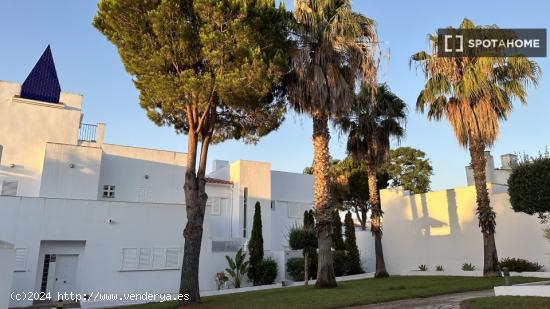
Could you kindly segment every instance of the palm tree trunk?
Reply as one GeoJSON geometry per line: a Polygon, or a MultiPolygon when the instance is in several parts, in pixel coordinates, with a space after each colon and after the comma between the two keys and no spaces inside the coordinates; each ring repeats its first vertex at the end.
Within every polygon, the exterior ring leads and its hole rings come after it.
{"type": "Polygon", "coordinates": [[[491,206],[487,187],[485,169],[486,165],[485,150],[485,145],[482,143],[478,143],[472,142],[470,146],[471,164],[473,168],[476,192],[477,209],[477,213],[479,220],[479,225],[481,228],[483,237],[484,253],[484,265],[483,270],[484,276],[499,276],[498,263],[498,258],[494,234],[496,223],[495,219],[496,215],[491,206]]]}
{"type": "Polygon", "coordinates": [[[185,195],[187,223],[183,233],[185,241],[179,293],[188,295],[188,299],[181,299],[178,304],[178,308],[200,302],[199,277],[199,264],[206,202],[208,197],[205,191],[206,180],[205,177],[206,161],[209,139],[202,143],[201,156],[197,174],[195,169],[197,157],[198,136],[190,131],[188,138],[188,150],[184,189],[185,195]]]}
{"type": "Polygon", "coordinates": [[[314,184],[314,204],[319,253],[318,254],[318,265],[316,287],[327,288],[336,287],[337,284],[335,279],[331,247],[332,243],[332,215],[330,206],[329,177],[329,151],[328,144],[329,140],[328,121],[328,117],[325,113],[317,111],[312,114],[313,122],[313,136],[314,158],[313,166],[314,184]]]}
{"type": "Polygon", "coordinates": [[[368,181],[369,189],[369,200],[371,207],[371,231],[375,240],[375,251],[376,263],[375,278],[389,277],[389,275],[386,270],[383,252],[382,241],[382,237],[381,220],[383,212],[382,213],[378,192],[377,185],[376,168],[372,166],[367,166],[368,181]]]}

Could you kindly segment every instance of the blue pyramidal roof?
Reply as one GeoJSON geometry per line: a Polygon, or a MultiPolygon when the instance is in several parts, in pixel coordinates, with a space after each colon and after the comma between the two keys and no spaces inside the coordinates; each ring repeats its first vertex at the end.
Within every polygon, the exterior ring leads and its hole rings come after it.
{"type": "Polygon", "coordinates": [[[48,102],[51,103],[59,103],[59,99],[61,90],[56,71],[55,66],[49,44],[40,58],[22,85],[20,96],[23,98],[48,102]]]}

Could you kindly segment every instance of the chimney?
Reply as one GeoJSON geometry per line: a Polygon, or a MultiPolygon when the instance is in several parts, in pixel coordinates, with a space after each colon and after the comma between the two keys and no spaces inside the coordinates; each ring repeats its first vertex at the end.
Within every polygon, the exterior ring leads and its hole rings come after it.
{"type": "Polygon", "coordinates": [[[505,155],[501,155],[501,168],[504,169],[511,169],[516,165],[518,160],[517,155],[511,154],[503,154],[505,155]]]}

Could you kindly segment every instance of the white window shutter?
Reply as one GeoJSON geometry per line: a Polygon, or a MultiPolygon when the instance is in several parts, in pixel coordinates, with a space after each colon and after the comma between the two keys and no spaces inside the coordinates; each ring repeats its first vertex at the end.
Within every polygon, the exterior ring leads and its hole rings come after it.
{"type": "Polygon", "coordinates": [[[137,248],[124,248],[122,252],[123,257],[122,258],[122,270],[136,270],[138,267],[139,257],[137,248]]]}
{"type": "Polygon", "coordinates": [[[166,251],[166,259],[165,268],[179,268],[180,259],[180,255],[181,249],[179,248],[167,248],[166,251]]]}
{"type": "Polygon", "coordinates": [[[166,257],[166,249],[164,248],[154,248],[153,251],[153,264],[152,268],[155,269],[161,269],[165,267],[166,257]]]}
{"type": "Polygon", "coordinates": [[[150,269],[152,264],[152,249],[150,248],[140,248],[139,251],[139,258],[138,269],[150,269]]]}
{"type": "Polygon", "coordinates": [[[27,252],[26,248],[17,248],[15,249],[16,257],[15,271],[25,271],[26,269],[26,260],[27,252]]]}

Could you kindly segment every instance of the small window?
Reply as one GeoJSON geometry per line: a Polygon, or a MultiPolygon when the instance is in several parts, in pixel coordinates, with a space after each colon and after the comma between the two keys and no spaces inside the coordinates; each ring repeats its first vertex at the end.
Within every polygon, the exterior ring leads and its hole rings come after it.
{"type": "Polygon", "coordinates": [[[27,252],[26,248],[17,248],[15,249],[16,257],[16,262],[14,271],[26,271],[26,260],[27,252]]]}
{"type": "Polygon", "coordinates": [[[207,200],[206,207],[209,208],[209,214],[218,216],[221,215],[221,211],[222,203],[226,203],[224,202],[228,199],[212,198],[207,200]]]}
{"type": "Polygon", "coordinates": [[[0,195],[5,196],[15,196],[17,195],[18,183],[17,181],[3,181],[2,186],[1,194],[0,195]]]}
{"type": "Polygon", "coordinates": [[[103,198],[114,198],[115,196],[115,186],[113,185],[104,185],[103,188],[103,198]]]}

